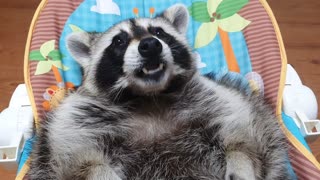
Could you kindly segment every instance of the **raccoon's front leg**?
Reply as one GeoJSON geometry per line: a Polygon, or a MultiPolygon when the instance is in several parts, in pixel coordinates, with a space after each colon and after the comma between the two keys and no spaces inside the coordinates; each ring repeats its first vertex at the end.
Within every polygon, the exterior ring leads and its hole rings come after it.
{"type": "MultiPolygon", "coordinates": [[[[115,169],[120,169],[111,165],[111,159],[107,152],[119,143],[113,142],[124,136],[124,130],[117,126],[120,117],[125,119],[125,115],[121,109],[102,104],[86,97],[81,97],[77,94],[73,94],[65,99],[64,103],[55,110],[42,125],[39,132],[35,147],[32,153],[31,170],[29,173],[31,179],[108,179],[120,179],[116,174],[115,169]]],[[[117,173],[122,174],[118,170],[117,173]]]]}
{"type": "Polygon", "coordinates": [[[258,147],[258,152],[262,159],[262,173],[263,179],[269,180],[278,179],[284,180],[288,179],[292,179],[289,174],[288,167],[289,162],[288,159],[287,149],[285,136],[280,127],[275,116],[271,114],[271,110],[266,112],[264,111],[267,109],[259,110],[262,115],[258,117],[253,122],[255,131],[255,138],[256,142],[259,146],[258,147]],[[266,114],[269,112],[269,115],[266,114]]]}
{"type": "Polygon", "coordinates": [[[86,152],[87,153],[80,155],[84,157],[79,157],[76,159],[82,159],[81,162],[78,162],[78,165],[75,167],[73,169],[70,177],[66,178],[67,179],[91,180],[121,180],[120,176],[119,176],[114,167],[111,167],[109,159],[103,154],[105,153],[100,151],[94,150],[86,150],[86,152]]]}
{"type": "Polygon", "coordinates": [[[232,136],[237,134],[244,142],[240,142],[236,137],[233,145],[231,140],[227,146],[226,144],[226,159],[227,163],[225,179],[229,180],[233,179],[238,180],[244,179],[245,180],[264,179],[268,180],[279,179],[291,179],[288,173],[287,152],[285,146],[285,141],[284,136],[279,127],[274,116],[270,115],[266,117],[265,114],[257,117],[248,125],[248,134],[234,131],[232,136]]]}
{"type": "MultiPolygon", "coordinates": [[[[60,146],[56,146],[56,142],[49,141],[45,136],[39,136],[32,155],[32,159],[30,169],[28,175],[30,179],[41,179],[45,180],[52,179],[58,179],[65,180],[69,179],[98,180],[122,180],[118,175],[122,172],[114,170],[119,168],[110,165],[111,161],[104,149],[99,147],[99,143],[92,139],[84,136],[79,133],[78,137],[73,137],[74,142],[69,141],[59,142],[60,146]],[[83,138],[83,142],[79,140],[83,138]]],[[[69,135],[67,132],[64,137],[70,139],[69,135]]]]}

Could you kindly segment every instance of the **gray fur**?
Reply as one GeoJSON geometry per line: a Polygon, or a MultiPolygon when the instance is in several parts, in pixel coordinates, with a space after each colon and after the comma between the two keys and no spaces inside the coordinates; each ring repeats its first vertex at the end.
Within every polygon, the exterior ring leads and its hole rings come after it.
{"type": "MultiPolygon", "coordinates": [[[[68,47],[73,55],[85,70],[85,78],[83,84],[75,93],[71,94],[63,101],[61,105],[48,115],[48,119],[42,123],[32,155],[31,168],[28,174],[30,179],[82,179],[125,180],[129,179],[142,180],[162,180],[166,179],[185,180],[209,180],[217,179],[236,180],[266,179],[270,180],[279,179],[290,179],[287,169],[287,154],[284,136],[271,109],[266,105],[260,97],[244,94],[226,83],[220,84],[198,74],[192,61],[190,68],[183,68],[174,57],[173,47],[160,40],[167,55],[162,57],[167,65],[166,73],[167,77],[155,82],[145,82],[136,78],[131,74],[134,70],[126,69],[132,63],[141,63],[136,51],[137,43],[133,39],[128,47],[124,61],[123,67],[126,71],[110,89],[103,89],[96,87],[100,84],[95,78],[103,50],[110,45],[113,37],[121,30],[130,33],[130,26],[127,20],[112,28],[106,33],[95,35],[82,34],[72,35],[69,39],[68,47]],[[171,86],[176,87],[173,83],[174,78],[178,76],[182,79],[178,87],[167,91],[171,86]],[[121,99],[129,87],[131,96],[121,99]],[[116,96],[110,95],[116,92],[116,96]]],[[[164,12],[164,17],[158,17],[154,19],[137,19],[135,23],[143,28],[151,24],[163,27],[186,51],[192,57],[186,38],[177,31],[186,31],[186,26],[181,26],[188,16],[186,8],[178,5],[164,12]],[[176,12],[180,13],[181,23],[178,18],[168,24],[168,20],[173,19],[176,12]],[[175,29],[178,23],[179,28],[175,29]]]]}
{"type": "Polygon", "coordinates": [[[163,13],[163,16],[169,21],[170,21],[177,30],[182,33],[185,34],[188,26],[188,17],[189,19],[188,11],[185,7],[184,9],[184,5],[176,4],[178,5],[171,6],[168,10],[163,13]]]}

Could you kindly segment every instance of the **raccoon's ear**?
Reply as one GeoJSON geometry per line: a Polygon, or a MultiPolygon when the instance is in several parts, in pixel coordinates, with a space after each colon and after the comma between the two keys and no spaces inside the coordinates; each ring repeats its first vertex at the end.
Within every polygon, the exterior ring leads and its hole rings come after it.
{"type": "Polygon", "coordinates": [[[176,4],[170,7],[161,14],[162,17],[170,21],[177,30],[182,33],[184,34],[188,31],[187,30],[189,19],[189,14],[187,9],[185,5],[181,4],[176,4]]]}
{"type": "Polygon", "coordinates": [[[67,38],[67,48],[68,50],[71,54],[74,59],[83,67],[84,67],[89,63],[90,57],[90,43],[93,37],[92,36],[92,35],[86,32],[77,32],[70,34],[67,38]]]}

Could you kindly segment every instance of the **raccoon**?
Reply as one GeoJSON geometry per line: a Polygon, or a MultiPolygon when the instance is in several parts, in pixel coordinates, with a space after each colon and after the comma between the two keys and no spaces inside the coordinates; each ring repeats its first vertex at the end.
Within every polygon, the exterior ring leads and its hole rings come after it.
{"type": "Polygon", "coordinates": [[[131,180],[219,180],[290,179],[287,170],[287,153],[284,136],[271,109],[257,95],[248,95],[227,84],[229,78],[224,78],[224,82],[214,81],[200,75],[196,68],[194,56],[185,36],[189,18],[187,7],[176,3],[155,18],[139,18],[126,20],[115,25],[104,33],[92,33],[80,32],[71,34],[67,40],[68,49],[83,69],[83,84],[73,93],[67,96],[59,107],[52,111],[42,123],[34,147],[28,175],[29,179],[46,179],[131,180]]]}

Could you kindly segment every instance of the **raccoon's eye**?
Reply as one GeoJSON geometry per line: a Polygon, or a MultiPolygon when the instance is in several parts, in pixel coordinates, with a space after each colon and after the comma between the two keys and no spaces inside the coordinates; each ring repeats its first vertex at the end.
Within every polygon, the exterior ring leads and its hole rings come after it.
{"type": "Polygon", "coordinates": [[[154,28],[154,30],[153,30],[155,35],[160,36],[164,34],[164,32],[162,28],[154,28]]]}
{"type": "Polygon", "coordinates": [[[119,35],[114,36],[112,40],[112,44],[116,47],[122,47],[126,46],[129,42],[130,40],[127,33],[126,32],[122,32],[118,34],[119,35]]]}
{"type": "Polygon", "coordinates": [[[117,36],[115,36],[113,40],[113,43],[117,46],[121,46],[125,44],[125,42],[121,37],[117,36]]]}

